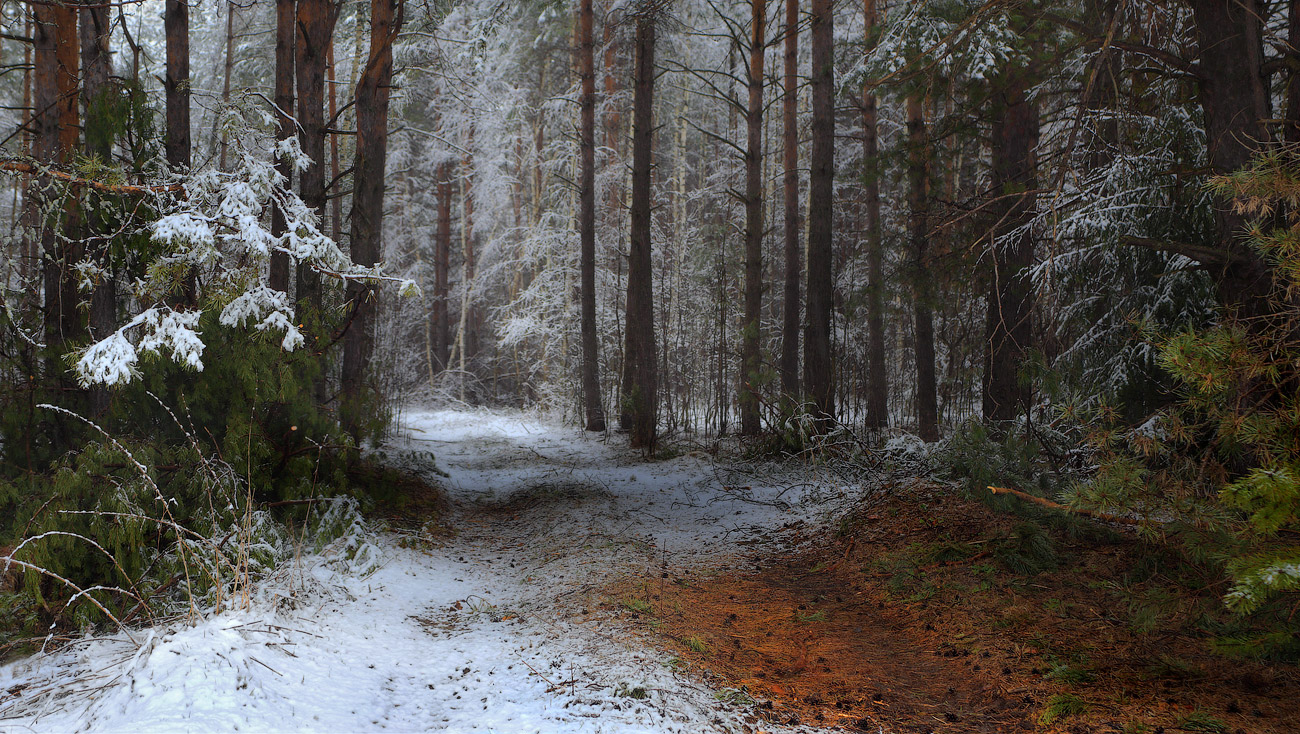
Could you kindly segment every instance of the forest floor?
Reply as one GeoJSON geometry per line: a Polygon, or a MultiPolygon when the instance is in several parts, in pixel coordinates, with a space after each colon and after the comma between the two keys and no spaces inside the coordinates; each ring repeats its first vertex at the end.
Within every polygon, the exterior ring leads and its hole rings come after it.
{"type": "Polygon", "coordinates": [[[813,724],[867,732],[1056,732],[1072,734],[1195,732],[1282,734],[1300,731],[1300,673],[1295,666],[1232,658],[1211,651],[1212,632],[1234,622],[1222,608],[1218,581],[1185,577],[1196,572],[1173,553],[1160,554],[1125,531],[1058,515],[1048,522],[1031,523],[965,498],[951,486],[918,479],[880,480],[830,523],[811,524],[785,539],[785,548],[759,548],[749,569],[643,575],[607,592],[642,622],[642,636],[708,674],[713,685],[744,689],[765,722],[813,724]]]}
{"type": "Polygon", "coordinates": [[[406,438],[387,448],[391,461],[431,451],[446,476],[437,481],[444,496],[407,496],[400,506],[383,507],[396,526],[369,539],[372,546],[347,562],[336,548],[309,554],[261,585],[248,607],[148,630],[88,637],[0,668],[0,731],[288,731],[591,732],[748,732],[788,730],[761,722],[742,693],[721,691],[669,654],[647,644],[600,606],[608,588],[666,564],[677,573],[728,566],[751,546],[779,534],[782,525],[819,511],[787,487],[733,488],[703,453],[646,463],[617,436],[608,441],[528,416],[451,411],[405,415],[406,438]]]}
{"type": "Polygon", "coordinates": [[[444,411],[408,413],[405,438],[391,446],[390,459],[430,451],[445,472],[436,489],[405,488],[400,504],[381,507],[394,529],[374,537],[368,567],[306,553],[292,573],[266,585],[248,608],[162,629],[95,637],[0,668],[0,731],[311,731],[570,732],[784,732],[831,728],[853,732],[1293,732],[1300,717],[1300,687],[1294,668],[1233,661],[1208,654],[1204,639],[1180,633],[1192,611],[1154,585],[1120,590],[1123,570],[1140,561],[1135,541],[1117,532],[1052,531],[1053,552],[1035,553],[1042,540],[1013,517],[960,498],[948,487],[915,480],[852,484],[810,467],[719,459],[701,450],[645,462],[617,436],[606,440],[525,415],[444,411]],[[1051,561],[1050,573],[1010,573],[1008,565],[1051,561]]]}

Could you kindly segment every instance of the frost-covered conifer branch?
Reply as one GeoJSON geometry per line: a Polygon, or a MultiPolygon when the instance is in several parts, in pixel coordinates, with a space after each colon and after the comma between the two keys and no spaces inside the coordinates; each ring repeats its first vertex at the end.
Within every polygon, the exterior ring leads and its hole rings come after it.
{"type": "Polygon", "coordinates": [[[202,356],[205,346],[199,324],[204,311],[216,311],[219,325],[232,328],[251,325],[255,331],[281,334],[280,347],[291,352],[304,343],[289,295],[265,285],[262,278],[272,254],[280,253],[334,280],[398,283],[404,296],[418,291],[410,280],[387,276],[380,266],[356,267],[322,228],[317,216],[297,197],[265,151],[268,146],[302,170],[309,162],[294,137],[272,145],[256,125],[246,122],[241,135],[232,135],[234,166],[228,172],[209,166],[187,175],[181,183],[144,188],[157,196],[158,218],[146,226],[150,238],[164,248],[147,266],[147,276],[134,287],[142,309],[117,330],[82,350],[75,360],[76,377],[83,384],[121,385],[138,376],[140,358],[149,353],[163,356],[195,370],[203,370],[202,356]],[[196,273],[211,287],[189,307],[172,306],[171,290],[186,273],[196,273]],[[286,225],[283,234],[272,232],[268,218],[273,205],[284,214],[286,225]]]}

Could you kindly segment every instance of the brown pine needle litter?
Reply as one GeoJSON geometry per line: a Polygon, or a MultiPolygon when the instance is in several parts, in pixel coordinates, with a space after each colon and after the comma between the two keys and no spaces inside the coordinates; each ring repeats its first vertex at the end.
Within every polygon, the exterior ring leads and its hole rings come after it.
{"type": "MultiPolygon", "coordinates": [[[[1139,603],[1125,604],[1117,590],[1141,550],[1136,539],[1123,535],[1104,542],[1054,537],[1063,559],[1053,571],[1029,576],[1010,572],[998,559],[1018,520],[957,496],[929,497],[939,489],[919,487],[844,519],[839,528],[811,538],[794,553],[759,553],[754,571],[662,568],[606,588],[606,611],[627,618],[664,651],[669,664],[704,678],[725,696],[753,699],[757,714],[767,721],[869,732],[1103,732],[1212,731],[1269,734],[1295,731],[1300,718],[1300,682],[1293,667],[1230,659],[1209,652],[1206,637],[1193,629],[1192,598],[1166,600],[1160,610],[1162,624],[1147,632],[1139,603]]],[[[1129,589],[1138,599],[1155,591],[1129,589]]]]}

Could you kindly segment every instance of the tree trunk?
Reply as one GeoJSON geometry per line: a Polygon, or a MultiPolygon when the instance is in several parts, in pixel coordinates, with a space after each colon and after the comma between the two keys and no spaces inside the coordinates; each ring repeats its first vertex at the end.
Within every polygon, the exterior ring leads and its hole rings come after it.
{"type": "MultiPolygon", "coordinates": [[[[33,235],[36,219],[38,215],[36,197],[24,194],[23,199],[21,247],[21,270],[23,283],[28,283],[33,278],[39,262],[36,239],[33,235]]],[[[23,101],[23,119],[26,124],[26,128],[21,137],[22,152],[24,156],[32,156],[34,149],[34,134],[36,127],[36,116],[33,110],[34,59],[34,44],[24,44],[23,101]]],[[[32,24],[34,14],[31,5],[23,9],[25,35],[34,39],[36,34],[32,24]]],[[[21,180],[22,191],[29,191],[32,180],[32,176],[23,176],[21,180]]]]}
{"type": "Polygon", "coordinates": [[[580,0],[577,30],[577,63],[581,86],[580,127],[579,235],[580,243],[580,335],[582,355],[581,375],[586,431],[604,431],[606,426],[598,375],[599,361],[596,322],[595,268],[595,84],[592,0],[580,0]]]}
{"type": "Polygon", "coordinates": [[[459,341],[461,345],[459,367],[462,374],[462,402],[465,398],[464,389],[467,366],[478,354],[478,319],[474,292],[477,264],[474,224],[475,201],[473,189],[474,179],[474,165],[473,150],[474,128],[472,124],[466,138],[466,152],[461,162],[461,194],[462,214],[461,221],[462,267],[462,305],[460,317],[459,341]]]}
{"type": "Polygon", "coordinates": [[[764,230],[762,165],[763,161],[763,102],[764,60],[766,44],[766,0],[751,0],[751,30],[748,84],[748,104],[746,109],[747,143],[745,158],[745,252],[744,319],[742,331],[741,374],[739,395],[741,432],[746,435],[757,435],[761,429],[760,412],[762,372],[761,333],[763,279],[762,247],[764,230]]]}
{"type": "MultiPolygon", "coordinates": [[[[84,148],[87,156],[109,165],[112,160],[112,138],[102,132],[108,127],[96,118],[103,103],[114,91],[111,87],[110,19],[107,7],[91,7],[79,9],[81,63],[83,80],[82,99],[85,111],[86,129],[84,148]]],[[[116,329],[116,284],[110,252],[111,241],[99,221],[89,220],[86,233],[92,243],[92,257],[102,272],[91,293],[89,321],[92,339],[103,339],[116,329]]],[[[109,391],[101,385],[90,390],[90,411],[92,416],[102,415],[109,406],[109,391]]]]}
{"type": "Polygon", "coordinates": [[[623,396],[620,414],[620,427],[631,432],[630,444],[653,453],[657,426],[657,362],[652,292],[651,229],[651,187],[653,134],[652,119],[655,65],[656,18],[652,10],[642,9],[635,19],[632,179],[630,218],[630,244],[627,285],[623,396]]]}
{"type": "MultiPolygon", "coordinates": [[[[379,262],[383,232],[384,184],[386,162],[388,109],[393,73],[392,44],[401,27],[403,11],[399,0],[371,0],[371,29],[369,58],[356,86],[357,134],[353,200],[351,215],[351,259],[357,265],[372,266],[379,262]]],[[[373,285],[352,280],[347,283],[347,300],[355,312],[345,337],[341,379],[342,395],[341,416],[344,429],[359,440],[364,432],[367,407],[364,393],[374,346],[373,330],[375,321],[376,299],[373,285]]]]}
{"type": "MultiPolygon", "coordinates": [[[[227,20],[226,24],[225,55],[223,71],[222,102],[223,108],[228,106],[230,101],[231,83],[234,61],[233,55],[234,35],[234,21],[236,6],[234,2],[226,2],[227,20]]],[[[227,170],[229,141],[227,132],[223,129],[220,134],[219,155],[219,169],[223,171],[227,170]]]]}
{"type": "Polygon", "coordinates": [[[434,355],[438,370],[445,370],[448,366],[450,341],[449,300],[449,284],[451,241],[451,221],[453,188],[451,181],[451,165],[445,162],[438,166],[437,199],[437,230],[435,248],[435,278],[433,308],[434,355]]]}
{"type": "Polygon", "coordinates": [[[784,78],[782,119],[783,123],[784,271],[782,340],[779,368],[782,391],[787,400],[799,397],[799,352],[801,261],[798,150],[799,139],[797,114],[798,102],[798,42],[799,0],[785,0],[784,78]]]}
{"type": "MultiPolygon", "coordinates": [[[[43,262],[45,353],[45,386],[53,392],[52,401],[71,410],[80,411],[82,394],[68,378],[64,356],[73,343],[83,338],[85,331],[79,309],[78,277],[74,266],[83,256],[76,218],[78,210],[76,198],[66,193],[46,175],[36,179],[35,199],[39,222],[43,262]]],[[[34,57],[33,92],[35,133],[33,155],[38,161],[55,164],[70,162],[77,145],[78,133],[78,33],[77,10],[69,5],[35,5],[34,11],[34,57]]],[[[73,425],[62,415],[47,417],[52,447],[56,455],[69,447],[73,425]]]]}
{"type": "MultiPolygon", "coordinates": [[[[868,283],[867,294],[868,357],[866,424],[870,429],[882,429],[888,425],[888,387],[885,361],[883,251],[880,191],[880,167],[878,158],[877,99],[869,84],[864,86],[862,111],[863,123],[863,155],[864,161],[868,283]]],[[[868,48],[873,47],[876,42],[876,31],[879,21],[876,0],[864,0],[865,35],[868,48]]]]}
{"type": "MultiPolygon", "coordinates": [[[[296,40],[296,0],[276,0],[276,25],[274,103],[277,109],[277,140],[282,142],[291,138],[296,132],[292,116],[295,101],[294,68],[296,40]]],[[[276,252],[271,255],[269,271],[269,284],[271,288],[288,293],[290,277],[290,263],[288,253],[276,252]]],[[[272,233],[277,236],[284,235],[286,227],[285,215],[276,204],[272,210],[272,233]]],[[[287,186],[291,186],[294,164],[284,156],[277,158],[276,169],[284,179],[287,186]]]]}
{"type": "Polygon", "coordinates": [[[914,349],[918,434],[924,441],[935,441],[939,438],[933,317],[930,302],[932,295],[929,272],[928,209],[930,182],[930,163],[926,127],[922,99],[917,92],[906,99],[908,143],[909,226],[913,263],[914,349]]]}
{"type": "Polygon", "coordinates": [[[1289,143],[1300,143],[1300,0],[1290,0],[1288,7],[1287,61],[1286,114],[1284,129],[1284,140],[1289,143]]]}
{"type": "MultiPolygon", "coordinates": [[[[328,52],[339,9],[332,0],[298,0],[296,25],[298,30],[295,65],[297,92],[298,132],[301,149],[311,162],[300,174],[300,197],[305,205],[315,213],[322,231],[326,230],[325,131],[325,74],[328,52]]],[[[322,318],[322,299],[320,275],[306,265],[299,265],[297,303],[301,314],[304,310],[311,315],[299,318],[315,322],[322,318]]],[[[318,385],[318,398],[324,399],[323,385],[318,385]]]]}
{"type": "Polygon", "coordinates": [[[820,430],[828,429],[835,414],[833,368],[830,340],[830,330],[833,301],[832,246],[834,157],[834,126],[833,5],[832,0],[811,0],[812,94],[812,143],[810,162],[807,262],[807,296],[804,350],[804,377],[805,389],[817,415],[820,430]]]}
{"type": "MultiPolygon", "coordinates": [[[[606,165],[611,166],[617,164],[620,148],[621,114],[615,100],[617,94],[618,66],[617,62],[620,49],[619,39],[616,32],[618,11],[611,9],[617,0],[607,0],[603,29],[603,38],[605,45],[603,62],[605,109],[603,119],[605,134],[605,146],[608,150],[609,160],[606,165]]],[[[620,173],[616,182],[610,188],[608,207],[608,218],[612,219],[617,217],[623,205],[622,196],[623,177],[620,173]]]]}
{"type": "MultiPolygon", "coordinates": [[[[69,163],[77,145],[78,123],[78,34],[77,11],[70,5],[37,5],[35,9],[35,68],[34,72],[35,142],[34,156],[39,162],[69,163]]],[[[61,241],[59,227],[63,226],[66,237],[75,226],[75,198],[57,193],[57,189],[47,177],[37,183],[43,197],[54,195],[63,199],[64,217],[53,217],[49,202],[42,206],[41,240],[44,258],[44,287],[46,343],[50,351],[50,370],[64,382],[62,359],[65,344],[80,337],[82,333],[75,265],[81,258],[81,248],[75,235],[61,241]]]]}
{"type": "Polygon", "coordinates": [[[166,123],[165,153],[168,164],[177,169],[188,171],[191,165],[190,101],[191,92],[189,34],[189,9],[188,0],[166,0],[164,22],[166,41],[166,68],[164,84],[165,91],[166,123]]]}
{"type": "MultiPolygon", "coordinates": [[[[106,94],[112,94],[109,87],[111,75],[110,22],[108,7],[98,6],[79,9],[79,19],[81,66],[83,79],[81,100],[84,108],[87,125],[93,125],[98,121],[93,119],[95,108],[106,94]]],[[[95,135],[87,134],[84,143],[84,149],[88,157],[95,157],[105,164],[111,163],[112,139],[99,133],[95,135]]]]}
{"type": "MultiPolygon", "coordinates": [[[[1263,70],[1262,18],[1265,14],[1260,0],[1189,0],[1197,33],[1199,96],[1204,115],[1210,167],[1218,174],[1241,169],[1272,140],[1266,122],[1270,117],[1267,91],[1263,70]]],[[[1272,310],[1269,300],[1273,284],[1273,271],[1242,236],[1247,224],[1246,216],[1233,212],[1226,203],[1216,211],[1216,227],[1222,255],[1221,262],[1204,262],[1215,281],[1218,301],[1244,318],[1266,315],[1272,310]]]]}
{"type": "Polygon", "coordinates": [[[991,423],[1013,420],[1031,408],[1031,389],[1019,377],[1033,343],[1032,314],[1034,303],[1031,274],[1034,252],[1034,240],[1030,225],[1034,216],[1039,125],[1037,107],[1028,99],[1028,82],[1023,72],[1011,72],[999,89],[995,89],[992,102],[995,113],[992,131],[992,174],[994,195],[1001,199],[995,209],[999,218],[989,235],[993,252],[993,278],[987,300],[987,350],[984,380],[983,412],[985,420],[991,423]]]}
{"type": "MultiPolygon", "coordinates": [[[[192,155],[190,105],[191,95],[189,19],[189,0],[165,0],[164,23],[166,39],[166,65],[164,82],[166,131],[164,143],[165,157],[170,168],[188,174],[192,165],[192,155]]],[[[196,271],[190,267],[183,276],[176,301],[182,304],[193,304],[196,299],[196,271]]]]}
{"type": "MultiPolygon", "coordinates": [[[[335,58],[335,44],[331,36],[327,58],[328,118],[331,127],[338,127],[337,82],[337,74],[335,58]]],[[[330,236],[336,242],[340,242],[341,234],[343,197],[337,191],[327,192],[331,204],[330,221],[330,236]]],[[[340,165],[339,134],[329,132],[330,150],[330,181],[332,186],[337,186],[339,181],[340,165]]]]}

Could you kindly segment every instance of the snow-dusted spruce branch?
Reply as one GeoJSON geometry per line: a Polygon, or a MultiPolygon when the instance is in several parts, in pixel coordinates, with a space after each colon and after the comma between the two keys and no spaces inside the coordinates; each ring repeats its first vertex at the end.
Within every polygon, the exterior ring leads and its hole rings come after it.
{"type": "Polygon", "coordinates": [[[994,0],[972,8],[965,18],[955,21],[943,16],[929,2],[908,3],[907,12],[890,19],[880,40],[858,66],[845,75],[846,81],[856,84],[866,80],[872,90],[904,81],[911,76],[934,72],[947,76],[964,76],[970,79],[985,79],[1008,65],[1023,60],[1019,37],[1010,28],[1005,6],[994,0]]]}
{"type": "MultiPolygon", "coordinates": [[[[245,512],[239,542],[239,561],[232,561],[223,555],[221,548],[236,529],[219,540],[204,535],[177,522],[170,510],[172,502],[166,498],[146,467],[127,448],[92,421],[61,407],[44,404],[37,406],[77,418],[101,434],[111,446],[122,453],[129,464],[153,492],[155,500],[162,506],[162,517],[155,517],[139,512],[120,512],[104,510],[60,510],[59,514],[134,520],[152,523],[176,532],[176,551],[182,567],[180,576],[185,579],[191,616],[198,611],[192,593],[194,568],[210,579],[220,594],[224,592],[221,578],[240,579],[242,569],[246,577],[250,523],[250,516],[245,512]]],[[[118,591],[136,600],[138,608],[143,608],[152,621],[153,615],[143,594],[116,559],[96,541],[83,535],[62,531],[49,531],[24,539],[4,560],[6,571],[9,562],[50,576],[74,589],[75,593],[68,605],[87,592],[95,590],[118,591]],[[78,537],[109,557],[131,586],[132,592],[115,587],[97,586],[84,591],[63,577],[32,564],[15,560],[13,556],[27,544],[52,536],[78,537]]],[[[215,484],[221,483],[219,478],[205,459],[202,464],[215,484]]],[[[122,622],[109,613],[109,618],[120,626],[122,622]]],[[[186,431],[196,446],[196,440],[186,431]]],[[[179,426],[180,420],[172,413],[179,426]]],[[[104,608],[96,601],[96,607],[104,608]]]]}
{"type": "Polygon", "coordinates": [[[99,543],[92,539],[81,534],[65,531],[52,530],[25,538],[16,546],[12,549],[8,555],[0,559],[4,561],[3,573],[7,574],[14,555],[27,545],[45,538],[55,536],[69,537],[81,540],[89,544],[97,550],[111,562],[132,587],[132,593],[128,593],[139,602],[142,598],[138,587],[115,557],[99,543]]]}
{"type": "MultiPolygon", "coordinates": [[[[266,264],[274,254],[285,254],[291,261],[341,281],[389,282],[400,284],[403,296],[419,293],[413,281],[384,275],[381,266],[357,267],[321,229],[317,215],[305,205],[265,153],[256,152],[257,135],[236,135],[235,167],[229,172],[207,167],[186,177],[178,196],[157,195],[160,216],[146,227],[152,239],[167,249],[149,265],[146,278],[135,285],[137,301],[146,306],[117,330],[80,352],[74,367],[81,384],[118,385],[136,378],[141,354],[163,354],[190,368],[201,371],[204,342],[198,327],[204,309],[220,309],[218,322],[225,327],[243,327],[251,321],[256,331],[282,333],[281,348],[292,352],[304,343],[289,295],[262,283],[266,264]],[[167,294],[181,274],[202,272],[208,291],[194,309],[178,309],[166,304],[167,294]],[[280,235],[271,230],[267,220],[273,206],[284,215],[285,229],[280,235]]],[[[302,169],[309,163],[294,138],[276,144],[276,151],[302,169]]]]}
{"type": "MultiPolygon", "coordinates": [[[[42,403],[35,407],[60,413],[80,420],[98,432],[113,446],[122,453],[138,472],[149,488],[153,490],[155,498],[161,505],[168,524],[173,527],[180,528],[171,512],[170,504],[164,496],[162,491],[145,466],[122,444],[96,423],[75,412],[59,406],[42,403]]],[[[190,575],[190,561],[183,542],[180,546],[180,555],[187,585],[193,587],[190,575]]],[[[191,615],[195,610],[192,597],[190,603],[191,615]]]]}
{"type": "Polygon", "coordinates": [[[69,606],[79,598],[84,596],[96,607],[123,630],[131,640],[135,641],[121,621],[90,593],[94,591],[107,591],[120,593],[139,600],[139,597],[124,589],[99,585],[83,588],[61,575],[37,565],[12,558],[12,554],[2,558],[6,566],[13,565],[29,570],[56,580],[74,591],[74,596],[70,598],[65,606],[69,606]]]}

